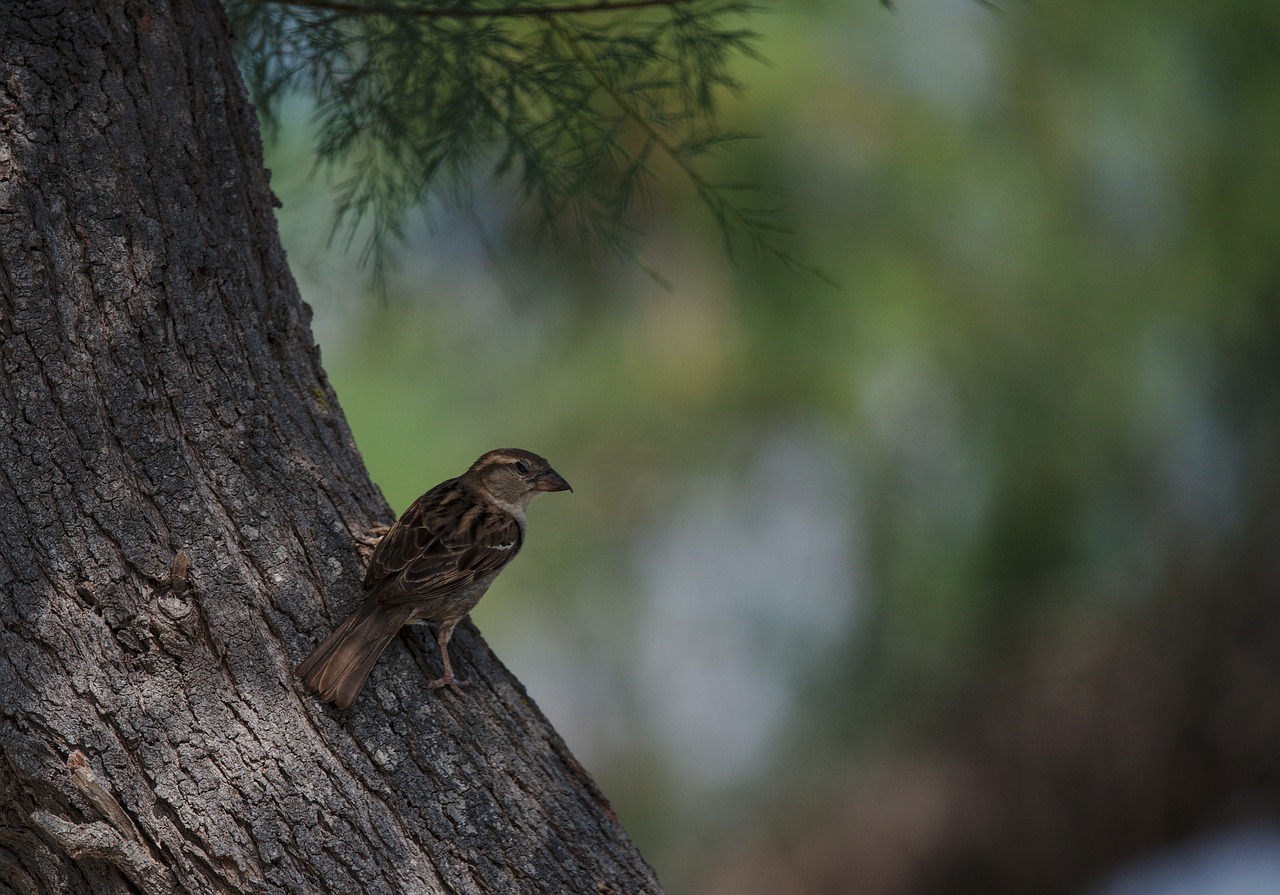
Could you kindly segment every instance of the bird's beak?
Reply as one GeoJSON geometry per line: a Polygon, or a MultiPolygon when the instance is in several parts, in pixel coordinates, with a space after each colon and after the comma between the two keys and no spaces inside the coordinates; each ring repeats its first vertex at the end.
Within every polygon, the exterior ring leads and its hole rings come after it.
{"type": "Polygon", "coordinates": [[[573,491],[568,482],[559,474],[553,470],[549,470],[539,476],[535,486],[536,490],[549,492],[566,491],[573,491]]]}

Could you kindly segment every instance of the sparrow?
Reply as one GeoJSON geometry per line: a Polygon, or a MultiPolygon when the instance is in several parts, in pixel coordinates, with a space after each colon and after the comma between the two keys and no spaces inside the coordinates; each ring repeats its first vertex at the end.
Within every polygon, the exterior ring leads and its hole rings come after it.
{"type": "Polygon", "coordinates": [[[427,683],[429,690],[448,686],[461,697],[460,685],[468,683],[454,676],[447,647],[455,627],[474,608],[497,576],[518,553],[525,539],[527,507],[539,493],[572,490],[568,482],[537,454],[518,449],[496,449],[482,455],[463,475],[441,482],[417,499],[398,519],[373,550],[363,585],[365,595],[357,610],[301,663],[296,672],[305,685],[344,710],[353,704],[378,658],[404,624],[435,622],[444,675],[427,683]]]}

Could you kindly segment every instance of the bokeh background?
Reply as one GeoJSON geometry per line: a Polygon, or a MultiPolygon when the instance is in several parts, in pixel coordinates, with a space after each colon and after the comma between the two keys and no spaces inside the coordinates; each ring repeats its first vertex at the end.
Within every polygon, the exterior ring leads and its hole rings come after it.
{"type": "Polygon", "coordinates": [[[834,278],[836,286],[763,257],[727,261],[722,236],[678,172],[669,169],[638,218],[641,257],[669,283],[601,254],[533,247],[530,218],[502,184],[477,184],[473,208],[435,205],[414,221],[386,296],[373,295],[356,251],[328,241],[333,192],[313,172],[307,109],[294,105],[270,154],[284,238],[330,374],[372,474],[396,510],[491,447],[520,446],[543,452],[576,488],[534,505],[528,546],[473,617],[593,774],[673,895],[824,893],[1280,893],[1280,186],[1280,7],[1270,0],[979,3],[963,0],[790,2],[754,16],[766,64],[743,62],[744,95],[723,107],[726,127],[761,136],[705,161],[710,177],[777,188],[786,249],[834,278]]]}

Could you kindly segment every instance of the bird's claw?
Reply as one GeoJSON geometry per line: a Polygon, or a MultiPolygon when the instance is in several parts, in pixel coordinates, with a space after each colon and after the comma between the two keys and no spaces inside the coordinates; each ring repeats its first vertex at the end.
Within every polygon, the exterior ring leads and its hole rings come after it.
{"type": "Polygon", "coordinates": [[[466,694],[461,688],[470,684],[469,680],[447,676],[427,682],[427,688],[433,690],[448,686],[459,698],[466,699],[466,694]]]}
{"type": "Polygon", "coordinates": [[[366,532],[355,536],[356,543],[363,549],[371,551],[380,541],[386,534],[390,530],[390,526],[382,523],[376,523],[369,528],[366,532]]]}

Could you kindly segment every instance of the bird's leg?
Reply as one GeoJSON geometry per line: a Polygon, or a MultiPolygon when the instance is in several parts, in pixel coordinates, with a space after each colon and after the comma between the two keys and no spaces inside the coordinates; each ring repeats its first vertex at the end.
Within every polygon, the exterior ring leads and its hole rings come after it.
{"type": "Polygon", "coordinates": [[[444,673],[442,677],[431,681],[427,684],[428,689],[436,689],[447,686],[459,697],[466,698],[461,688],[469,683],[467,680],[454,678],[448,651],[448,644],[451,638],[456,623],[440,623],[437,634],[437,642],[443,663],[444,673]]]}

